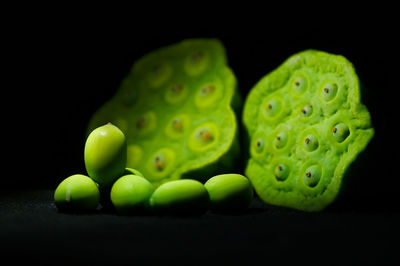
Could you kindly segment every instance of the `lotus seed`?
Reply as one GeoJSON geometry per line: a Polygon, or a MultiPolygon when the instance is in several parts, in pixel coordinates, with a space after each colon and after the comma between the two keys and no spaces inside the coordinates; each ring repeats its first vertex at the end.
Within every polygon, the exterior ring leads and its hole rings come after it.
{"type": "Polygon", "coordinates": [[[305,150],[310,152],[316,150],[318,148],[319,144],[317,139],[315,135],[313,134],[309,134],[305,137],[304,142],[304,146],[305,150]]]}
{"type": "Polygon", "coordinates": [[[340,143],[344,141],[349,135],[350,134],[350,130],[349,130],[348,126],[343,123],[339,123],[335,125],[332,130],[333,135],[337,142],[340,143]]]}

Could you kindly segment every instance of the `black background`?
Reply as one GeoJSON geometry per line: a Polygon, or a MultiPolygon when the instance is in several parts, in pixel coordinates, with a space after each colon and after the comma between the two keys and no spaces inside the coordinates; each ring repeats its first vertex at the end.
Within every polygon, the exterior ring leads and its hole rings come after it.
{"type": "MultiPolygon", "coordinates": [[[[140,234],[129,228],[125,236],[137,237],[146,246],[144,254],[151,256],[152,245],[163,245],[163,256],[178,257],[167,250],[169,245],[188,251],[187,256],[193,256],[205,246],[226,246],[221,255],[230,256],[241,250],[232,246],[242,239],[246,244],[246,256],[268,258],[261,246],[275,254],[272,258],[285,261],[285,248],[297,255],[310,252],[326,239],[315,235],[319,230],[331,239],[329,248],[344,245],[348,249],[353,248],[353,262],[367,261],[360,258],[368,243],[374,243],[365,251],[376,252],[373,263],[382,259],[393,261],[392,246],[389,240],[398,235],[398,231],[392,231],[399,220],[398,187],[400,183],[396,168],[399,157],[396,147],[398,137],[394,126],[398,120],[396,100],[397,87],[391,71],[395,61],[394,39],[396,32],[391,21],[378,19],[378,15],[349,19],[354,15],[340,12],[306,14],[293,12],[281,14],[294,18],[289,21],[272,16],[275,12],[272,8],[250,17],[240,13],[224,19],[217,13],[166,13],[161,17],[150,12],[132,11],[132,16],[120,21],[118,13],[102,13],[92,17],[86,13],[72,12],[34,15],[14,29],[9,28],[7,40],[11,46],[7,52],[11,59],[11,83],[5,91],[11,94],[3,99],[3,119],[10,137],[4,138],[4,146],[13,145],[6,152],[7,175],[2,178],[4,225],[11,233],[1,232],[5,239],[15,239],[10,246],[14,251],[27,252],[33,257],[40,253],[43,260],[46,249],[53,251],[53,258],[61,254],[58,249],[48,242],[59,243],[56,236],[71,226],[73,239],[64,236],[62,249],[70,245],[81,247],[77,243],[89,243],[85,237],[91,237],[104,246],[116,235],[120,244],[115,249],[129,242],[120,230],[135,225],[144,230],[140,234]],[[186,39],[199,37],[220,39],[226,47],[229,65],[236,74],[243,99],[258,80],[294,53],[311,48],[343,55],[353,63],[364,86],[363,101],[370,111],[375,129],[375,137],[368,147],[366,160],[358,167],[360,171],[350,184],[344,203],[318,215],[305,213],[264,205],[257,201],[253,212],[238,216],[209,215],[200,219],[152,218],[146,217],[137,222],[111,214],[83,217],[58,214],[51,202],[49,191],[53,191],[59,182],[70,175],[85,172],[83,157],[86,125],[93,112],[115,93],[122,78],[126,76],[135,60],[154,49],[186,39]],[[24,245],[18,249],[17,241],[33,244],[39,233],[44,240],[34,252],[24,245]],[[212,235],[209,239],[202,234],[208,230],[218,235],[218,240],[212,244],[212,235]],[[167,240],[161,241],[154,236],[144,241],[154,230],[167,240]],[[88,222],[94,224],[89,233],[81,234],[88,222]],[[193,248],[168,242],[175,241],[187,241],[193,248]],[[188,235],[188,231],[196,231],[197,242],[188,235]],[[264,223],[276,227],[276,231],[270,227],[262,231],[264,223]],[[256,236],[271,237],[265,232],[272,232],[272,239],[261,239],[256,236]],[[220,224],[230,232],[222,234],[220,224]],[[349,233],[351,242],[343,243],[349,233]],[[153,230],[158,223],[164,228],[153,230]],[[307,240],[308,232],[315,237],[307,240]],[[257,252],[251,255],[252,245],[257,252]],[[43,216],[37,220],[43,209],[43,216]],[[240,234],[239,240],[233,234],[240,234]],[[291,225],[287,230],[282,226],[291,225]],[[273,246],[278,242],[279,249],[273,246]],[[290,224],[291,218],[296,224],[290,224]],[[49,224],[47,233],[46,220],[49,224]]],[[[80,257],[85,258],[97,258],[100,262],[103,255],[92,252],[80,257]]],[[[69,255],[78,260],[79,255],[69,255]]],[[[118,253],[122,262],[125,257],[118,253]]]]}

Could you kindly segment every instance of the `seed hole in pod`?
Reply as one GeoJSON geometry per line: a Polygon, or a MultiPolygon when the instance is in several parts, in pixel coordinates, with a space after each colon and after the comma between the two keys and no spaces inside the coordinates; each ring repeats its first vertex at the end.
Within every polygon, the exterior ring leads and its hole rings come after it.
{"type": "Polygon", "coordinates": [[[167,90],[165,96],[165,100],[169,103],[173,104],[181,102],[186,97],[187,93],[188,93],[186,88],[181,84],[177,84],[170,86],[167,90]]]}
{"type": "Polygon", "coordinates": [[[306,78],[302,76],[299,76],[295,78],[291,86],[292,86],[292,89],[295,93],[300,94],[304,93],[308,86],[308,83],[307,78],[306,78]]]}
{"type": "Polygon", "coordinates": [[[317,149],[319,145],[317,137],[313,134],[308,134],[304,139],[304,143],[303,145],[305,149],[305,150],[310,152],[315,150],[317,149]]]}
{"type": "Polygon", "coordinates": [[[283,163],[276,165],[274,172],[275,176],[278,181],[282,181],[286,180],[289,175],[290,171],[289,167],[285,164],[283,163]]]}
{"type": "Polygon", "coordinates": [[[187,56],[186,60],[185,58],[184,68],[187,74],[191,76],[197,75],[203,72],[207,66],[209,57],[207,52],[203,50],[197,50],[187,56]]]}
{"type": "Polygon", "coordinates": [[[342,142],[349,136],[350,132],[350,131],[347,125],[343,123],[337,123],[332,129],[332,133],[336,141],[340,143],[342,142]]]}
{"type": "Polygon", "coordinates": [[[170,173],[173,169],[176,155],[174,151],[172,149],[168,148],[162,148],[151,155],[146,165],[147,169],[150,173],[146,178],[150,179],[151,180],[158,180],[164,177],[170,173]]]}
{"type": "Polygon", "coordinates": [[[158,153],[153,159],[153,164],[156,170],[158,171],[162,171],[164,169],[165,165],[165,158],[163,154],[162,153],[158,153]]]}
{"type": "Polygon", "coordinates": [[[213,85],[207,85],[209,86],[205,86],[200,89],[199,94],[201,97],[205,97],[210,96],[213,92],[214,94],[215,88],[213,85]]]}
{"type": "Polygon", "coordinates": [[[338,86],[337,84],[333,82],[328,82],[330,83],[327,83],[323,86],[322,87],[321,95],[322,97],[325,101],[329,101],[333,99],[336,95],[338,90],[338,86]]]}
{"type": "Polygon", "coordinates": [[[280,149],[286,146],[286,145],[288,141],[288,134],[286,132],[282,132],[278,134],[274,140],[274,144],[275,148],[280,149]]]}
{"type": "Polygon", "coordinates": [[[171,76],[172,70],[171,66],[169,64],[165,63],[158,63],[160,64],[153,65],[150,69],[148,75],[148,79],[149,85],[153,88],[157,88],[164,84],[169,78],[171,76]]]}
{"type": "Polygon", "coordinates": [[[199,129],[198,129],[196,133],[196,138],[198,142],[207,143],[212,141],[213,139],[213,135],[211,131],[206,127],[204,127],[199,129]]]}
{"type": "Polygon", "coordinates": [[[138,118],[135,125],[136,127],[137,132],[142,133],[142,134],[147,133],[155,129],[156,127],[156,117],[154,112],[150,111],[149,111],[138,118]]]}
{"type": "Polygon", "coordinates": [[[262,153],[264,149],[265,144],[263,143],[265,142],[264,139],[260,138],[259,138],[255,140],[254,145],[254,149],[256,152],[257,153],[262,153]]]}
{"type": "Polygon", "coordinates": [[[310,104],[309,104],[305,106],[301,109],[301,113],[303,117],[307,117],[311,116],[311,115],[313,111],[312,105],[310,104]]]}
{"type": "Polygon", "coordinates": [[[307,186],[311,187],[315,187],[319,182],[321,178],[322,172],[321,167],[318,165],[312,165],[305,170],[304,177],[304,182],[307,186]]]}
{"type": "Polygon", "coordinates": [[[183,125],[181,119],[177,118],[174,118],[172,122],[172,126],[175,131],[180,131],[178,132],[182,131],[182,129],[183,125]]]}

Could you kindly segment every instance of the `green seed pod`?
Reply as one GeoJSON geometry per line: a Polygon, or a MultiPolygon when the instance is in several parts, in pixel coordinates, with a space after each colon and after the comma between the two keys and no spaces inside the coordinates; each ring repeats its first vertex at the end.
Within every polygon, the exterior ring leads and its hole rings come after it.
{"type": "Polygon", "coordinates": [[[156,213],[165,214],[196,214],[203,213],[207,209],[209,201],[209,196],[207,191],[202,183],[196,180],[188,179],[181,179],[164,183],[155,190],[150,199],[150,204],[152,208],[156,213]]]}
{"type": "Polygon", "coordinates": [[[204,185],[207,190],[209,194],[210,200],[210,208],[213,210],[229,211],[240,210],[244,209],[248,207],[253,198],[253,189],[251,185],[249,180],[245,177],[241,175],[237,174],[221,174],[223,175],[218,175],[211,178],[204,185]]]}
{"type": "Polygon", "coordinates": [[[81,212],[94,211],[98,207],[100,198],[100,194],[96,183],[90,178],[84,175],[77,174],[69,177],[63,180],[58,186],[55,191],[54,196],[55,203],[57,207],[60,211],[71,212],[81,212]]]}
{"type": "Polygon", "coordinates": [[[238,138],[238,128],[236,116],[241,106],[241,99],[238,91],[236,79],[232,71],[228,66],[224,46],[216,39],[191,39],[156,50],[144,56],[136,62],[114,96],[95,112],[89,123],[89,131],[109,121],[116,125],[125,133],[127,140],[127,167],[137,169],[156,187],[165,182],[195,176],[206,180],[219,172],[234,171],[240,154],[238,138]]]}
{"type": "Polygon", "coordinates": [[[364,150],[374,134],[369,112],[360,99],[360,84],[352,64],[342,56],[329,54],[321,51],[307,50],[294,55],[288,59],[279,67],[261,79],[251,90],[246,100],[243,115],[243,122],[247,130],[249,157],[245,173],[253,185],[257,194],[267,203],[309,211],[317,211],[322,210],[337,198],[348,169],[358,155],[364,150]],[[261,138],[266,143],[272,143],[264,148],[265,152],[258,154],[255,146],[261,138]]]}
{"type": "Polygon", "coordinates": [[[123,214],[129,214],[146,210],[148,207],[149,200],[154,190],[152,184],[148,180],[143,177],[136,175],[129,174],[121,177],[114,183],[111,189],[110,197],[113,205],[118,213],[123,214]]]}
{"type": "Polygon", "coordinates": [[[111,124],[107,124],[97,128],[91,132],[86,141],[84,155],[86,169],[90,177],[103,187],[109,187],[124,173],[127,157],[127,147],[124,133],[117,127],[111,124]]]}

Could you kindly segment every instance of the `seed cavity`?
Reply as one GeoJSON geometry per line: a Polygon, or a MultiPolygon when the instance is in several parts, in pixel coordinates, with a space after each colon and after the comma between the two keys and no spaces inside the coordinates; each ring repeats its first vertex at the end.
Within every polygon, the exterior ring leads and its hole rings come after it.
{"type": "Polygon", "coordinates": [[[154,112],[150,111],[148,112],[147,112],[138,118],[135,125],[136,127],[136,132],[140,133],[141,134],[146,134],[152,131],[156,128],[156,116],[154,112]]]}
{"type": "Polygon", "coordinates": [[[209,86],[205,86],[200,89],[199,94],[202,97],[206,97],[213,93],[215,91],[215,87],[212,85],[207,85],[209,86]]]}
{"type": "Polygon", "coordinates": [[[333,82],[328,82],[330,83],[326,83],[322,88],[321,94],[322,98],[326,101],[330,101],[335,98],[336,95],[338,90],[338,86],[337,84],[333,82]]]}
{"type": "Polygon", "coordinates": [[[308,134],[304,139],[304,144],[303,146],[305,150],[310,152],[315,150],[317,149],[319,145],[317,137],[313,134],[308,134]]]}
{"type": "Polygon", "coordinates": [[[199,51],[195,51],[188,55],[186,59],[185,58],[184,68],[186,73],[190,76],[195,76],[201,74],[206,68],[208,64],[209,58],[207,51],[203,50],[197,50],[199,51]]]}
{"type": "Polygon", "coordinates": [[[218,137],[218,130],[217,126],[213,123],[206,123],[202,125],[195,129],[191,135],[188,143],[190,148],[194,150],[200,151],[208,149],[215,144],[218,137]]]}
{"type": "Polygon", "coordinates": [[[339,143],[343,142],[350,134],[350,131],[347,125],[343,123],[337,123],[332,129],[332,133],[336,141],[339,143]]]}
{"type": "Polygon", "coordinates": [[[170,65],[165,62],[163,62],[152,66],[149,71],[147,80],[151,88],[158,88],[160,87],[168,80],[172,73],[172,69],[170,65]]]}
{"type": "Polygon", "coordinates": [[[277,99],[271,99],[265,103],[264,112],[265,116],[269,117],[273,117],[277,116],[280,112],[282,107],[281,101],[277,99]]]}
{"type": "Polygon", "coordinates": [[[318,165],[312,165],[305,170],[304,177],[303,179],[305,184],[310,187],[315,187],[319,182],[321,178],[322,172],[322,170],[320,166],[318,165]]]}
{"type": "Polygon", "coordinates": [[[165,164],[165,158],[163,154],[162,153],[158,153],[153,159],[153,164],[155,168],[157,171],[161,171],[164,170],[165,164]]]}
{"type": "Polygon", "coordinates": [[[188,93],[187,89],[181,84],[177,84],[170,86],[168,90],[167,88],[164,98],[165,97],[166,102],[170,103],[171,104],[175,104],[181,102],[185,99],[188,93]]]}
{"type": "Polygon", "coordinates": [[[254,148],[257,154],[258,153],[262,153],[264,149],[264,141],[265,143],[264,139],[260,138],[258,138],[254,143],[254,148]]]}

